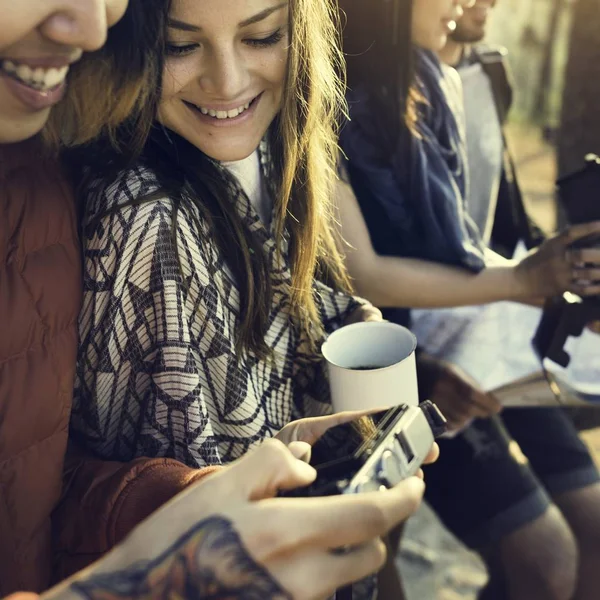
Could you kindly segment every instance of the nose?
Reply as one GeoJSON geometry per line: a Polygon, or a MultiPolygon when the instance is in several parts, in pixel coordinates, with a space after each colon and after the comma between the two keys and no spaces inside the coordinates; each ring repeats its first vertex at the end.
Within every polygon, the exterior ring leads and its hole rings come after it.
{"type": "Polygon", "coordinates": [[[460,0],[460,5],[464,8],[470,8],[474,6],[476,4],[477,0],[460,0]]]}
{"type": "Polygon", "coordinates": [[[213,50],[207,57],[206,68],[200,78],[202,89],[216,100],[225,101],[238,99],[245,90],[248,70],[243,57],[239,55],[234,47],[222,47],[213,50]]]}
{"type": "Polygon", "coordinates": [[[108,28],[120,19],[123,15],[127,6],[127,0],[60,0],[40,27],[41,33],[50,40],[58,44],[74,47],[87,51],[93,51],[98,49],[105,43],[108,28]]]}

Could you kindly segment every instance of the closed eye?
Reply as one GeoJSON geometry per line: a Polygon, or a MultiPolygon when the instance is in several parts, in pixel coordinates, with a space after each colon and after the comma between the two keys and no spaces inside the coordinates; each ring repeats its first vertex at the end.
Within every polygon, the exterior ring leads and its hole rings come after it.
{"type": "Polygon", "coordinates": [[[193,44],[180,45],[172,44],[167,44],[166,49],[167,55],[176,57],[183,56],[189,54],[198,48],[199,44],[195,43],[193,44]]]}
{"type": "Polygon", "coordinates": [[[263,38],[250,38],[243,40],[246,44],[253,47],[262,48],[273,46],[280,42],[284,36],[282,28],[280,28],[272,34],[267,37],[263,38]]]}

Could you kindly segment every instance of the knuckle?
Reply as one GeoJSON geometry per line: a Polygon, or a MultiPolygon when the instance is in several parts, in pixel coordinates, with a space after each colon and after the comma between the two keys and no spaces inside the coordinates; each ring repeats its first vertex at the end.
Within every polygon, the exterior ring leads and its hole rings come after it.
{"type": "Polygon", "coordinates": [[[387,558],[387,549],[385,545],[381,540],[377,540],[373,546],[371,551],[371,555],[372,571],[379,571],[385,565],[387,558]]]}
{"type": "Polygon", "coordinates": [[[362,520],[365,533],[369,537],[375,537],[379,535],[387,529],[387,519],[384,510],[377,504],[370,503],[364,506],[362,520]]]}
{"type": "Polygon", "coordinates": [[[420,505],[422,500],[422,496],[417,494],[418,493],[414,492],[407,495],[407,502],[408,514],[411,515],[416,512],[420,505]]]}
{"type": "Polygon", "coordinates": [[[578,248],[574,248],[569,250],[568,257],[571,263],[572,262],[583,262],[583,250],[578,248]]]}
{"type": "Polygon", "coordinates": [[[268,460],[274,464],[284,466],[289,462],[290,456],[289,452],[285,444],[280,440],[275,438],[271,438],[264,441],[261,447],[264,448],[268,460]]]}
{"type": "Polygon", "coordinates": [[[365,577],[373,573],[380,571],[386,563],[388,552],[386,546],[381,539],[376,539],[361,548],[360,556],[351,557],[347,567],[350,576],[346,579],[356,579],[365,577]]]}

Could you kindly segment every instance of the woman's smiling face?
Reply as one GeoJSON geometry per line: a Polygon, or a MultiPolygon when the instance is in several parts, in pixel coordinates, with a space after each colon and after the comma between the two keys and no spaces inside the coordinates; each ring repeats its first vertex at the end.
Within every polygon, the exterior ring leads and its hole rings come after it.
{"type": "Polygon", "coordinates": [[[108,28],[122,18],[127,6],[127,0],[0,0],[0,143],[9,143],[26,139],[38,133],[44,126],[54,105],[60,101],[65,91],[65,83],[70,65],[81,57],[82,51],[95,51],[105,43],[108,28]]]}
{"type": "Polygon", "coordinates": [[[163,90],[157,118],[161,123],[187,140],[211,158],[221,161],[232,161],[244,159],[255,151],[281,106],[287,68],[289,11],[288,0],[174,0],[170,16],[168,39],[168,54],[163,75],[163,90]]]}

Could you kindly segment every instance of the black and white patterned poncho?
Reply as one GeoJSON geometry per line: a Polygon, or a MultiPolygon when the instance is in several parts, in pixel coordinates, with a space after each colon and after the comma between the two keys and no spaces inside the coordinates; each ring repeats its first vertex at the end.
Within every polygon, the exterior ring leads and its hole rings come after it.
{"type": "MultiPolygon", "coordinates": [[[[276,264],[275,240],[243,193],[236,202],[244,224],[261,240],[271,262],[274,294],[266,340],[275,355],[275,362],[259,360],[251,353],[238,359],[234,352],[234,331],[241,298],[208,227],[194,206],[181,206],[177,217],[177,243],[183,274],[182,278],[172,234],[172,203],[167,197],[134,206],[121,205],[159,189],[155,176],[148,169],[136,168],[124,173],[108,187],[92,186],[86,200],[84,231],[84,301],[80,321],[80,344],[72,425],[73,435],[88,448],[106,459],[126,461],[138,456],[173,457],[193,468],[230,462],[264,439],[273,436],[292,419],[329,412],[328,397],[320,356],[310,355],[290,317],[287,284],[291,280],[288,264],[276,264]],[[97,220],[98,216],[112,209],[109,215],[97,220]]],[[[315,291],[326,330],[333,330],[358,305],[356,300],[315,282],[315,291]]]]}

